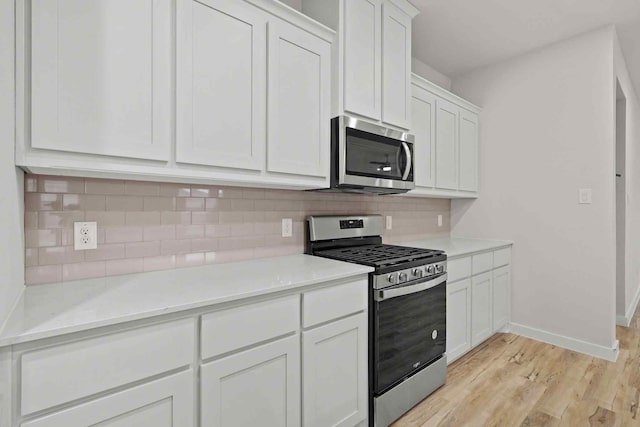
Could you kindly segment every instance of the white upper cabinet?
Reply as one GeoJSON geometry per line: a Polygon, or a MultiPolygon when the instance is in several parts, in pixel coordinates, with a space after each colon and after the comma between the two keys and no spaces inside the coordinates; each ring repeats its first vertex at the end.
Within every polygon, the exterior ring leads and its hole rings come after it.
{"type": "Polygon", "coordinates": [[[436,187],[443,189],[456,190],[458,186],[457,172],[458,168],[457,161],[457,146],[456,142],[458,137],[458,107],[451,103],[442,99],[437,99],[436,105],[436,187]]]}
{"type": "Polygon", "coordinates": [[[476,192],[478,188],[478,118],[477,114],[461,109],[459,117],[459,190],[463,191],[476,192]]]}
{"type": "Polygon", "coordinates": [[[412,121],[410,133],[415,136],[414,151],[414,176],[416,188],[407,194],[411,196],[455,198],[478,198],[478,164],[479,158],[478,147],[479,108],[432,83],[413,74],[412,83],[412,121]]]}
{"type": "Polygon", "coordinates": [[[333,49],[333,93],[332,116],[344,114],[359,116],[375,122],[403,129],[409,129],[411,116],[410,82],[411,76],[411,20],[420,12],[406,0],[302,0],[303,12],[338,32],[338,40],[333,49]]]}
{"type": "Polygon", "coordinates": [[[383,9],[383,22],[382,27],[383,41],[382,98],[383,102],[382,121],[409,130],[411,123],[411,83],[410,79],[411,71],[411,23],[412,17],[405,13],[391,2],[385,2],[383,9]]]}
{"type": "Polygon", "coordinates": [[[75,174],[91,177],[204,183],[209,184],[300,189],[328,188],[331,104],[331,50],[336,33],[280,2],[261,0],[141,0],[133,2],[118,0],[16,0],[16,81],[17,101],[16,164],[35,174],[75,174]]]}
{"type": "Polygon", "coordinates": [[[177,61],[177,131],[176,162],[257,170],[261,170],[264,158],[266,101],[266,15],[248,3],[230,0],[177,0],[177,30],[178,34],[177,61]]]}
{"type": "Polygon", "coordinates": [[[344,28],[344,111],[359,114],[374,120],[380,120],[381,116],[381,26],[382,0],[349,0],[343,5],[346,24],[344,28]]]}
{"type": "MultiPolygon", "coordinates": [[[[30,36],[30,92],[30,127],[26,122],[21,132],[29,134],[32,148],[167,161],[170,155],[171,131],[171,0],[142,0],[131,2],[116,0],[87,1],[79,0],[32,0],[30,22],[18,18],[18,27],[30,36]]],[[[24,4],[20,2],[19,13],[25,15],[24,4]]],[[[21,49],[18,55],[24,59],[28,54],[21,49]]]]}
{"type": "Polygon", "coordinates": [[[269,23],[268,50],[269,54],[268,67],[268,112],[267,171],[274,172],[323,177],[327,175],[329,167],[330,130],[329,125],[330,103],[330,73],[331,47],[329,43],[282,21],[274,20],[269,23]]]}
{"type": "Polygon", "coordinates": [[[415,136],[414,149],[414,178],[416,186],[425,187],[433,187],[435,179],[435,119],[436,97],[431,93],[419,87],[414,87],[412,99],[412,120],[413,126],[410,132],[415,136]]]}

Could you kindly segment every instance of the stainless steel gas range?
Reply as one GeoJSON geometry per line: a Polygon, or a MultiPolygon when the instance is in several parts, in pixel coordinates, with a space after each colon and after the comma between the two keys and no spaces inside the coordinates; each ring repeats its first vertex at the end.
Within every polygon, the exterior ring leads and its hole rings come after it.
{"type": "Polygon", "coordinates": [[[382,244],[382,217],[377,215],[357,216],[312,216],[308,218],[307,254],[371,266],[376,269],[369,276],[369,426],[386,427],[446,382],[446,254],[441,251],[382,244]]]}

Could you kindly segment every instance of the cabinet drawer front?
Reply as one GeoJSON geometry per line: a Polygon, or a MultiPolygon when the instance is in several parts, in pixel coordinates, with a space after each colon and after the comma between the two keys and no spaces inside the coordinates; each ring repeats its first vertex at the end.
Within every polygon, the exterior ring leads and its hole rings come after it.
{"type": "Polygon", "coordinates": [[[471,276],[471,257],[466,257],[447,261],[448,282],[454,282],[461,279],[471,276]]]}
{"type": "Polygon", "coordinates": [[[151,426],[155,427],[174,426],[193,426],[193,370],[188,370],[128,389],[94,400],[21,424],[21,427],[56,427],[61,426],[70,427],[95,425],[115,427],[132,426],[151,426]]]}
{"type": "Polygon", "coordinates": [[[300,337],[298,334],[278,340],[202,365],[201,372],[201,425],[209,427],[242,426],[281,427],[300,427],[301,380],[300,375],[301,364],[300,355],[300,337]]]}
{"type": "Polygon", "coordinates": [[[303,294],[303,327],[307,328],[315,325],[364,310],[367,304],[367,297],[368,281],[363,279],[342,285],[316,290],[303,294]]]}
{"type": "Polygon", "coordinates": [[[203,315],[202,320],[202,332],[201,336],[202,358],[206,359],[295,331],[299,328],[300,321],[299,296],[295,295],[282,298],[233,308],[203,315]]]}
{"type": "Polygon", "coordinates": [[[24,353],[21,357],[21,413],[27,414],[117,387],[190,364],[194,357],[194,346],[195,328],[193,318],[107,335],[24,353]]]}
{"type": "Polygon", "coordinates": [[[509,248],[504,248],[506,249],[502,249],[495,251],[494,252],[494,262],[493,264],[494,268],[495,268],[510,264],[511,260],[511,249],[509,248]]]}
{"type": "Polygon", "coordinates": [[[488,271],[493,268],[493,252],[487,252],[489,253],[484,253],[472,256],[472,273],[473,275],[488,271]]]}

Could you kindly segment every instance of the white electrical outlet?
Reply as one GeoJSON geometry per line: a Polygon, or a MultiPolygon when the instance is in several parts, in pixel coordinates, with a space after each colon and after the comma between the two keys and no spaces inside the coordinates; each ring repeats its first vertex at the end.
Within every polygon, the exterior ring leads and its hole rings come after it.
{"type": "Polygon", "coordinates": [[[393,216],[390,215],[386,216],[385,221],[386,222],[385,227],[387,230],[391,230],[392,228],[392,217],[393,216]]]}
{"type": "Polygon", "coordinates": [[[592,202],[592,190],[589,188],[585,189],[579,189],[579,204],[591,204],[592,202]]]}
{"type": "Polygon", "coordinates": [[[97,249],[97,222],[74,222],[74,250],[80,250],[97,249]]]}
{"type": "Polygon", "coordinates": [[[292,219],[290,218],[283,218],[282,221],[282,237],[292,237],[292,219]]]}
{"type": "Polygon", "coordinates": [[[443,223],[443,218],[441,214],[440,213],[437,217],[437,223],[438,227],[442,227],[443,223]]]}

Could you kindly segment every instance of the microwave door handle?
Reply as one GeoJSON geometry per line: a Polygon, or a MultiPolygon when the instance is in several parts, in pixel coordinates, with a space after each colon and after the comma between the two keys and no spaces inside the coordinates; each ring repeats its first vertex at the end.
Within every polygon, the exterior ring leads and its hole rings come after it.
{"type": "Polygon", "coordinates": [[[405,170],[403,174],[402,179],[404,181],[406,181],[411,171],[412,163],[412,158],[411,151],[407,143],[403,141],[402,140],[402,144],[405,154],[407,160],[405,170]]]}
{"type": "Polygon", "coordinates": [[[399,287],[387,290],[382,290],[376,291],[374,300],[378,302],[394,298],[424,291],[446,282],[447,278],[447,274],[446,273],[436,278],[413,285],[399,287]]]}

